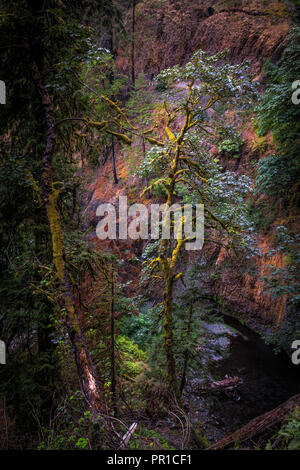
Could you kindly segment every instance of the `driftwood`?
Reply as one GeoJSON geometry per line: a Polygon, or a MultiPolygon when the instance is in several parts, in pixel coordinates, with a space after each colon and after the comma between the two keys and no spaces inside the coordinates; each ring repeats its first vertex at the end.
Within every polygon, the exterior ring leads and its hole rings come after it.
{"type": "Polygon", "coordinates": [[[253,419],[247,424],[232,434],[220,440],[220,441],[205,450],[216,450],[223,449],[231,445],[244,442],[261,433],[269,429],[273,426],[285,420],[294,409],[296,406],[300,406],[300,394],[297,394],[276,408],[268,412],[253,419]]]}
{"type": "Polygon", "coordinates": [[[223,391],[233,391],[237,386],[242,384],[243,380],[240,378],[235,376],[233,377],[226,375],[224,379],[220,381],[215,381],[208,384],[202,385],[199,386],[199,391],[206,392],[218,390],[223,391]]]}

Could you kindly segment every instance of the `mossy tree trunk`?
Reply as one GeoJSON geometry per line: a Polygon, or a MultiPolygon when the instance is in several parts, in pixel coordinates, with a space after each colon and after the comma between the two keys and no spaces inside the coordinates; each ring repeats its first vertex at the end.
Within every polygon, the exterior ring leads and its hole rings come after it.
{"type": "MultiPolygon", "coordinates": [[[[177,261],[182,248],[187,240],[182,237],[178,238],[176,233],[176,241],[174,247],[171,240],[163,239],[160,244],[159,255],[156,261],[162,268],[164,283],[164,297],[163,302],[164,324],[164,349],[166,357],[166,375],[169,391],[174,394],[180,407],[181,404],[181,393],[177,379],[176,362],[174,351],[173,318],[173,298],[174,284],[179,277],[176,271],[177,261]]],[[[169,150],[170,166],[166,187],[167,191],[166,211],[164,217],[163,224],[167,224],[169,219],[168,210],[174,202],[175,196],[176,185],[178,178],[180,160],[184,152],[183,145],[184,138],[186,134],[191,127],[191,112],[189,108],[189,102],[191,98],[191,92],[192,86],[191,84],[185,114],[185,121],[177,137],[171,132],[169,125],[170,125],[174,118],[167,111],[169,118],[165,130],[170,142],[169,150]]],[[[180,223],[183,224],[183,216],[180,223]]]]}
{"type": "Polygon", "coordinates": [[[177,380],[176,366],[176,362],[174,352],[173,320],[173,311],[172,307],[173,291],[173,281],[170,275],[165,278],[164,303],[164,347],[166,358],[166,374],[168,385],[170,391],[175,394],[177,400],[180,400],[180,395],[177,380]]]}
{"type": "MultiPolygon", "coordinates": [[[[178,240],[174,249],[172,249],[171,240],[167,240],[163,239],[159,251],[159,261],[161,265],[164,277],[164,298],[163,302],[164,316],[164,349],[166,357],[166,375],[169,391],[174,394],[179,405],[181,402],[180,395],[180,390],[178,385],[176,367],[176,359],[174,353],[173,317],[173,292],[176,275],[176,266],[177,258],[179,253],[178,248],[178,240]]],[[[176,174],[178,167],[179,159],[181,151],[181,140],[178,139],[170,149],[170,154],[173,154],[168,179],[167,192],[168,194],[163,224],[167,224],[169,220],[168,210],[174,202],[176,179],[176,174]]],[[[171,141],[174,140],[167,126],[166,131],[171,141]]]]}
{"type": "Polygon", "coordinates": [[[41,99],[42,107],[44,111],[46,128],[46,144],[43,156],[42,189],[43,200],[46,210],[51,235],[53,258],[53,262],[56,269],[57,276],[59,283],[59,297],[62,306],[65,310],[66,316],[66,326],[74,354],[80,386],[86,401],[93,411],[99,410],[102,405],[99,392],[99,383],[97,373],[92,363],[86,342],[80,326],[79,314],[72,291],[72,284],[66,267],[63,230],[60,215],[57,206],[57,199],[59,195],[59,190],[54,187],[52,164],[56,143],[56,128],[52,103],[46,87],[43,82],[41,73],[35,61],[32,66],[33,76],[36,87],[41,99]]]}

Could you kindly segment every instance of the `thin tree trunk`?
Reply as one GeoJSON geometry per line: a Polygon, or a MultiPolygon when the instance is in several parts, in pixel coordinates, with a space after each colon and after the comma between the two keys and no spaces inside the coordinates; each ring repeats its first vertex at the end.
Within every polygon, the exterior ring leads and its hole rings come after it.
{"type": "MultiPolygon", "coordinates": [[[[143,135],[142,140],[142,149],[143,159],[145,159],[146,154],[146,150],[145,139],[143,135]]],[[[145,180],[145,186],[148,187],[148,178],[146,175],[145,180]]]]}
{"type": "Polygon", "coordinates": [[[171,275],[170,271],[166,278],[165,284],[164,299],[164,337],[163,344],[165,352],[166,358],[166,375],[168,384],[169,392],[174,393],[179,405],[180,403],[180,393],[177,381],[176,366],[176,361],[174,353],[174,346],[173,323],[172,301],[173,297],[173,285],[174,283],[172,273],[171,275]]]}
{"type": "Polygon", "coordinates": [[[50,97],[42,79],[40,71],[35,61],[32,65],[33,77],[37,90],[41,98],[41,101],[45,116],[46,130],[46,145],[43,156],[42,189],[42,193],[50,229],[52,243],[53,261],[56,269],[62,303],[66,313],[66,325],[69,337],[73,348],[79,381],[81,389],[88,404],[94,412],[99,410],[101,406],[99,391],[99,383],[96,371],[92,363],[88,349],[80,326],[79,317],[74,298],[70,279],[66,267],[65,261],[63,229],[61,223],[60,215],[57,206],[57,199],[59,195],[59,190],[55,188],[53,180],[52,162],[56,144],[56,129],[54,117],[54,112],[50,97]]]}
{"type": "MultiPolygon", "coordinates": [[[[184,352],[184,359],[183,370],[180,388],[180,394],[182,394],[186,381],[186,375],[189,358],[189,349],[187,346],[184,352]]],[[[193,310],[193,304],[191,301],[190,308],[188,322],[187,335],[187,337],[188,339],[191,333],[192,320],[193,310]]]]}
{"type": "Polygon", "coordinates": [[[131,49],[131,80],[133,88],[135,87],[135,23],[136,19],[135,18],[136,0],[132,0],[132,30],[131,49]]]}
{"type": "Polygon", "coordinates": [[[113,266],[111,272],[111,311],[110,320],[111,326],[110,330],[111,336],[111,385],[112,403],[114,414],[114,416],[117,416],[117,411],[116,388],[116,384],[115,361],[115,337],[114,308],[114,277],[113,266]]]}
{"type": "MultiPolygon", "coordinates": [[[[169,391],[174,394],[180,406],[180,390],[177,382],[176,365],[176,361],[174,353],[173,319],[173,297],[174,275],[169,256],[170,244],[170,240],[163,239],[161,245],[159,252],[160,260],[164,274],[165,283],[164,294],[164,342],[163,344],[166,356],[166,374],[169,391]]],[[[175,190],[175,183],[174,176],[176,172],[179,153],[177,148],[176,150],[176,155],[173,161],[172,169],[169,175],[169,181],[168,196],[166,204],[166,211],[163,224],[168,223],[168,218],[167,211],[173,202],[175,190]]]]}
{"type": "MultiPolygon", "coordinates": [[[[118,185],[118,180],[116,168],[115,146],[114,141],[114,137],[112,134],[111,138],[111,142],[112,162],[113,171],[114,183],[118,185]]],[[[115,60],[116,52],[114,46],[114,39],[113,28],[111,24],[110,28],[109,39],[110,51],[112,55],[114,60],[115,60]]],[[[112,86],[114,79],[114,71],[112,67],[109,77],[109,81],[112,86]]]]}
{"type": "Polygon", "coordinates": [[[116,168],[115,148],[114,141],[114,136],[111,137],[111,141],[112,159],[113,172],[114,182],[116,184],[118,184],[119,181],[118,180],[116,168]]]}

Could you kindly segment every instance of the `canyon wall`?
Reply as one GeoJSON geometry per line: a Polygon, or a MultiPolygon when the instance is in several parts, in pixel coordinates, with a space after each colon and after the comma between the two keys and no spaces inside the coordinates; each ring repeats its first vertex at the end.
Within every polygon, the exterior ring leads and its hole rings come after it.
{"type": "MultiPolygon", "coordinates": [[[[245,59],[250,60],[253,72],[259,72],[264,62],[268,58],[278,59],[289,28],[290,21],[288,12],[280,1],[253,1],[241,0],[237,2],[227,1],[163,0],[146,0],[138,3],[136,13],[135,51],[136,73],[143,72],[151,77],[164,68],[187,61],[193,52],[198,49],[202,49],[212,54],[228,48],[231,62],[240,62],[245,59]]],[[[125,54],[125,48],[120,47],[118,54],[118,65],[123,72],[128,72],[130,61],[129,54],[125,54]]],[[[131,22],[131,12],[127,16],[127,28],[131,22]]]]}
{"type": "MultiPolygon", "coordinates": [[[[250,61],[252,74],[257,78],[262,79],[262,68],[266,59],[277,61],[280,57],[290,25],[289,15],[280,1],[250,1],[244,0],[237,2],[216,1],[212,2],[188,0],[179,1],[165,0],[139,1],[136,12],[135,55],[135,64],[136,74],[143,72],[150,80],[162,69],[180,63],[185,63],[196,49],[203,49],[212,54],[229,49],[229,60],[234,64],[246,59],[250,61]]],[[[277,255],[271,259],[265,255],[272,245],[272,234],[258,234],[257,243],[263,255],[256,259],[257,274],[254,278],[249,275],[240,276],[225,267],[226,254],[221,250],[214,261],[216,267],[221,273],[219,280],[215,282],[215,291],[220,298],[242,315],[249,315],[259,318],[268,323],[280,323],[286,312],[286,302],[284,298],[275,301],[264,292],[264,284],[262,279],[267,273],[267,265],[272,264],[277,267],[284,267],[284,257],[277,255]]],[[[249,123],[246,123],[244,136],[246,142],[238,162],[234,161],[223,161],[224,167],[252,177],[255,173],[250,159],[257,158],[252,150],[253,135],[249,130],[249,123]]],[[[130,67],[130,56],[121,45],[118,52],[117,64],[121,72],[128,74],[130,67]]],[[[131,12],[127,13],[127,25],[131,23],[131,12]]],[[[264,154],[258,158],[264,158],[264,154]]]]}

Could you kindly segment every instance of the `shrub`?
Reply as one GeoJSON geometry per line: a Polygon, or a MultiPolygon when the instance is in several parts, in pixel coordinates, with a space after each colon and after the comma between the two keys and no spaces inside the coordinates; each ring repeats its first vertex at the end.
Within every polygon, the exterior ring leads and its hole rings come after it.
{"type": "Polygon", "coordinates": [[[266,447],[266,450],[270,450],[274,449],[274,445],[275,444],[277,449],[284,450],[300,450],[300,408],[296,407],[287,420],[282,426],[275,436],[269,441],[266,447]],[[274,439],[274,444],[273,445],[271,444],[274,439]]]}
{"type": "Polygon", "coordinates": [[[300,75],[300,27],[296,27],[291,29],[289,36],[288,42],[279,65],[275,65],[267,61],[265,67],[265,74],[270,83],[257,108],[259,118],[258,133],[261,137],[269,130],[273,132],[274,142],[278,145],[280,152],[284,155],[289,156],[299,164],[300,146],[300,106],[293,105],[292,100],[292,84],[300,75]]]}
{"type": "Polygon", "coordinates": [[[225,139],[218,147],[218,151],[221,152],[223,151],[229,154],[234,158],[238,158],[239,155],[238,154],[240,148],[240,144],[237,142],[233,141],[229,139],[225,139]]]}
{"type": "Polygon", "coordinates": [[[256,183],[257,191],[265,194],[274,196],[278,195],[282,196],[295,180],[296,175],[299,176],[299,170],[292,159],[288,155],[280,154],[273,154],[260,161],[257,165],[258,169],[256,183]]]}
{"type": "Polygon", "coordinates": [[[285,443],[286,443],[288,450],[300,450],[300,408],[296,407],[294,411],[291,415],[286,424],[283,426],[279,432],[279,436],[283,437],[285,443]]]}

